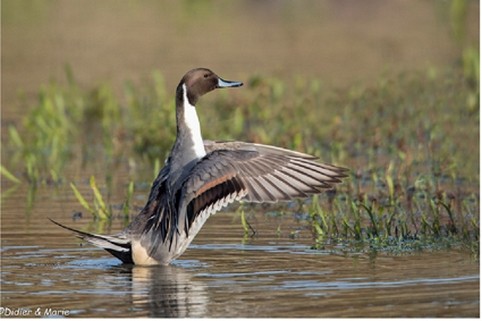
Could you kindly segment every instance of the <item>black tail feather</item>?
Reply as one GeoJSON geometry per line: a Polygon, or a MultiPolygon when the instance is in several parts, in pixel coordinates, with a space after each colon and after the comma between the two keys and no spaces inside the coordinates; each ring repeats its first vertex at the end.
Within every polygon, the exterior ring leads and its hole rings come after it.
{"type": "Polygon", "coordinates": [[[124,263],[132,264],[133,262],[131,252],[131,245],[130,240],[124,237],[116,236],[107,236],[95,234],[84,232],[68,227],[53,220],[49,218],[51,222],[61,227],[74,233],[76,237],[96,246],[104,249],[119,259],[124,263]]]}

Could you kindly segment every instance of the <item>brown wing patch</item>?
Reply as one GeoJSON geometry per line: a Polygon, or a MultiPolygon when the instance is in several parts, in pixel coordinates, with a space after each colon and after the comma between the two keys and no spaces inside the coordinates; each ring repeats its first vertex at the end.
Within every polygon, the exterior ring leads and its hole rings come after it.
{"type": "Polygon", "coordinates": [[[218,178],[216,178],[210,181],[205,184],[195,192],[195,197],[197,197],[216,186],[221,184],[229,180],[234,177],[234,174],[230,173],[228,174],[227,174],[218,178]]]}
{"type": "Polygon", "coordinates": [[[230,202],[240,195],[244,195],[246,192],[244,185],[232,174],[228,174],[210,181],[205,184],[195,192],[195,196],[187,206],[187,223],[185,227],[186,234],[188,234],[189,229],[195,220],[202,211],[210,208],[210,212],[214,213],[222,207],[228,204],[227,199],[230,202]]]}

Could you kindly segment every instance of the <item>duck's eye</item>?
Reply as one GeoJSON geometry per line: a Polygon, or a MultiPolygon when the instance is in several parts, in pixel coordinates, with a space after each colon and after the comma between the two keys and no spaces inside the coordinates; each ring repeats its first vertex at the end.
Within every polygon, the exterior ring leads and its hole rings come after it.
{"type": "Polygon", "coordinates": [[[204,74],[204,78],[208,78],[209,76],[209,74],[204,74]]]}

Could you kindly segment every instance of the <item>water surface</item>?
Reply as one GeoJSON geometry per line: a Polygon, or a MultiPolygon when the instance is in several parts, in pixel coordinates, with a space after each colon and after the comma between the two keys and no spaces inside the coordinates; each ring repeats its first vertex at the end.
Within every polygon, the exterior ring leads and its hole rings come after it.
{"type": "MultiPolygon", "coordinates": [[[[243,232],[236,213],[219,213],[210,219],[207,224],[183,256],[168,267],[142,267],[123,265],[105,251],[82,245],[67,232],[50,223],[45,217],[51,217],[77,228],[87,229],[91,220],[88,214],[74,222],[69,211],[79,207],[68,189],[52,193],[52,188],[40,188],[36,194],[36,204],[30,211],[16,204],[25,204],[26,191],[19,188],[2,202],[1,286],[2,307],[13,310],[21,308],[30,313],[53,313],[83,317],[126,317],[135,316],[180,317],[335,317],[369,316],[376,317],[479,316],[479,264],[463,251],[428,251],[399,255],[380,254],[374,255],[345,251],[341,248],[328,248],[324,250],[311,250],[309,232],[303,229],[303,224],[288,216],[278,218],[259,213],[251,214],[250,221],[258,233],[254,238],[243,238],[243,232]],[[294,231],[298,231],[296,238],[290,238],[294,231]]],[[[120,220],[116,220],[111,228],[114,232],[121,228],[120,220]]]]}

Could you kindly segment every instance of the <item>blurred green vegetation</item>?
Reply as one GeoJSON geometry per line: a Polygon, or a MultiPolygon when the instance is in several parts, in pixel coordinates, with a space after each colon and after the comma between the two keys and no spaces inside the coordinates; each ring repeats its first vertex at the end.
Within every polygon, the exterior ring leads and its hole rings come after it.
{"type": "MultiPolygon", "coordinates": [[[[204,138],[241,140],[276,145],[317,155],[321,160],[350,168],[352,176],[334,190],[302,202],[273,206],[267,215],[299,214],[305,227],[312,231],[315,249],[333,244],[347,244],[375,249],[391,248],[400,251],[439,244],[446,246],[466,246],[478,254],[480,198],[479,191],[479,143],[480,65],[478,45],[470,35],[468,21],[470,3],[466,0],[436,2],[441,28],[446,28],[459,53],[451,67],[379,77],[374,83],[329,91],[318,78],[295,77],[289,80],[253,74],[241,89],[217,91],[200,100],[198,107],[204,138]]],[[[35,106],[19,106],[29,111],[18,124],[8,125],[7,136],[2,138],[3,157],[0,170],[3,180],[2,200],[12,194],[20,184],[28,184],[27,203],[31,209],[39,185],[71,188],[80,205],[93,215],[97,232],[118,216],[126,223],[133,211],[134,184],[147,188],[167,157],[175,137],[174,93],[166,90],[164,75],[157,70],[141,84],[125,83],[120,94],[109,82],[86,89],[78,84],[72,70],[66,66],[66,82],[51,82],[40,88],[35,106]],[[115,176],[125,172],[127,188],[121,216],[113,215],[110,202],[115,176]]],[[[55,11],[55,1],[5,1],[4,26],[37,27],[55,11]]],[[[170,3],[174,9],[180,6],[182,10],[165,10],[166,3],[162,3],[163,11],[175,12],[180,29],[188,35],[192,21],[214,21],[221,3],[187,1],[170,3]]],[[[320,18],[318,10],[297,11],[292,2],[282,3],[283,23],[297,25],[307,17],[317,22],[320,18]]],[[[254,233],[247,214],[262,211],[264,207],[241,205],[239,211],[246,236],[254,233]]],[[[139,4],[133,1],[120,8],[130,13],[139,4]]],[[[286,59],[298,69],[300,61],[286,59]]]]}
{"type": "MultiPolygon", "coordinates": [[[[479,156],[478,152],[479,114],[467,97],[475,94],[471,81],[463,69],[450,69],[436,72],[415,72],[392,77],[381,77],[377,83],[367,87],[354,87],[327,92],[317,79],[295,78],[289,84],[272,77],[252,76],[241,89],[217,91],[199,102],[198,106],[204,138],[213,139],[234,139],[275,145],[315,154],[325,161],[348,167],[352,170],[350,178],[335,191],[330,191],[302,204],[300,210],[307,214],[305,220],[313,232],[316,247],[349,240],[368,244],[372,247],[403,246],[429,240],[432,245],[448,239],[452,245],[461,242],[478,254],[479,218],[479,156]]],[[[78,87],[71,71],[67,68],[67,85],[51,83],[41,88],[37,104],[18,126],[9,126],[9,141],[3,146],[11,156],[2,167],[2,173],[13,185],[25,181],[34,186],[41,184],[65,184],[73,165],[89,168],[100,162],[106,181],[127,164],[135,169],[156,168],[137,179],[137,183],[149,184],[168,154],[176,132],[174,100],[174,93],[168,93],[161,73],[153,72],[151,79],[139,85],[126,84],[120,100],[106,83],[87,90],[78,87]],[[71,162],[80,158],[80,163],[71,162]]],[[[81,204],[99,220],[111,218],[111,211],[92,177],[90,181],[94,203],[90,205],[72,183],[72,187],[81,204]]],[[[130,203],[134,186],[130,183],[126,204],[130,203]]]]}
{"type": "Polygon", "coordinates": [[[479,87],[480,89],[480,63],[478,45],[476,46],[468,40],[467,23],[467,18],[469,7],[468,0],[452,0],[450,4],[450,23],[452,34],[452,36],[460,51],[460,63],[462,67],[464,76],[472,90],[467,95],[467,103],[470,109],[477,111],[479,106],[480,98],[479,87]]]}

